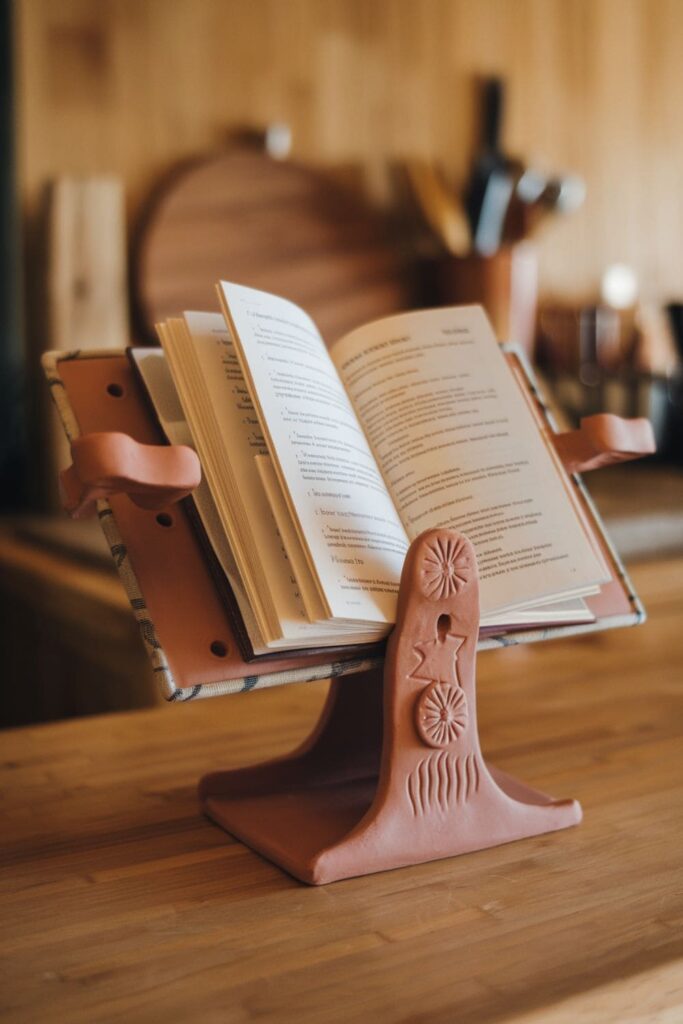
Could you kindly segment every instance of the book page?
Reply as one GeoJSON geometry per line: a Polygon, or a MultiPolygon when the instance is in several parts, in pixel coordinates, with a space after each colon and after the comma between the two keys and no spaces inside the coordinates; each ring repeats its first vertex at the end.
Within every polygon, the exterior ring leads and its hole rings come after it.
{"type": "Polygon", "coordinates": [[[271,459],[269,455],[256,455],[255,462],[264,491],[268,499],[272,514],[295,577],[300,583],[300,590],[304,608],[311,622],[321,621],[325,616],[325,609],[313,577],[310,572],[304,549],[299,539],[299,535],[291,516],[271,459]]]}
{"type": "Polygon", "coordinates": [[[202,465],[202,469],[233,551],[241,580],[253,609],[262,617],[266,647],[316,645],[321,642],[320,629],[310,623],[305,609],[255,464],[255,456],[266,453],[267,449],[241,373],[230,334],[221,314],[184,313],[185,332],[173,343],[168,330],[161,332],[170,366],[181,389],[179,394],[202,465]],[[179,355],[189,356],[189,345],[192,349],[193,363],[178,364],[179,355]],[[267,591],[262,584],[267,579],[267,591]]]}
{"type": "Polygon", "coordinates": [[[332,355],[410,539],[428,528],[451,527],[465,533],[475,545],[481,583],[481,606],[484,613],[523,605],[549,594],[583,594],[606,576],[565,492],[564,486],[520,390],[513,377],[481,307],[472,306],[421,311],[383,319],[352,332],[333,346],[332,355]]]}
{"type": "Polygon", "coordinates": [[[313,578],[309,570],[305,552],[294,522],[290,516],[286,501],[270,456],[260,455],[254,458],[284,547],[296,578],[301,580],[301,596],[309,619],[313,622],[324,622],[326,630],[332,635],[364,631],[362,626],[350,626],[348,622],[339,622],[325,618],[325,611],[313,578]]]}
{"type": "MultiPolygon", "coordinates": [[[[130,356],[137,367],[165,435],[171,444],[194,446],[194,441],[177,394],[163,350],[156,348],[136,348],[130,350],[130,356]]],[[[193,493],[192,498],[200,517],[210,543],[218,561],[230,584],[255,652],[260,653],[266,649],[249,601],[225,531],[222,525],[206,478],[203,474],[200,483],[193,493]]]]}
{"type": "Polygon", "coordinates": [[[291,302],[259,291],[223,282],[218,291],[232,327],[239,358],[279,480],[310,567],[317,580],[329,617],[380,624],[393,622],[399,578],[408,544],[406,534],[354,411],[323,341],[309,316],[291,302]]]}

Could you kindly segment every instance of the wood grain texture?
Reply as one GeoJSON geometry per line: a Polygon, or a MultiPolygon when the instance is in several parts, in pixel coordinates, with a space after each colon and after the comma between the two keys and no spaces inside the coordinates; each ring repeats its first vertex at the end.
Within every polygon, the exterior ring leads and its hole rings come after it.
{"type": "Polygon", "coordinates": [[[58,537],[52,547],[18,536],[5,524],[0,531],[0,649],[2,653],[2,698],[0,702],[0,727],[136,707],[150,707],[162,701],[129,604],[108,552],[105,567],[61,550],[58,537]]]}
{"type": "MultiPolygon", "coordinates": [[[[81,179],[61,177],[53,182],[48,192],[45,212],[47,236],[45,307],[46,333],[41,341],[44,350],[125,347],[129,341],[126,254],[126,234],[123,185],[120,180],[104,177],[81,179]]],[[[60,507],[56,492],[58,470],[69,464],[69,448],[55,410],[51,407],[43,411],[50,425],[46,440],[49,448],[50,482],[54,484],[53,505],[60,507]]],[[[52,404],[44,388],[41,393],[41,405],[52,404]]]]}
{"type": "Polygon", "coordinates": [[[222,278],[285,296],[308,311],[329,343],[360,324],[414,305],[416,298],[396,230],[352,189],[343,187],[318,171],[292,163],[273,160],[255,148],[235,145],[226,153],[193,164],[172,174],[146,209],[139,229],[132,275],[138,314],[136,325],[142,334],[155,341],[155,324],[183,310],[219,310],[215,283],[222,278]]]}
{"type": "Polygon", "coordinates": [[[318,890],[304,888],[197,816],[194,783],[203,771],[242,764],[285,751],[301,737],[317,715],[325,688],[315,683],[208,702],[20,730],[3,734],[4,824],[0,840],[2,1003],[4,1021],[68,1020],[72,1024],[106,1021],[327,1022],[416,1021],[422,1024],[608,1022],[679,1021],[683,1012],[683,871],[680,858],[683,718],[681,697],[683,560],[644,564],[633,574],[651,614],[645,627],[485,655],[480,658],[479,701],[483,747],[494,763],[551,792],[580,798],[586,818],[579,828],[437,863],[340,883],[318,890]]]}
{"type": "Polygon", "coordinates": [[[45,347],[51,349],[89,349],[106,347],[119,348],[127,345],[126,258],[126,241],[123,186],[120,180],[103,177],[81,179],[63,178],[56,179],[49,190],[47,216],[48,247],[46,273],[47,278],[48,332],[45,347]]]}
{"type": "Polygon", "coordinates": [[[222,144],[227,129],[237,124],[286,120],[293,128],[295,158],[322,164],[359,163],[374,193],[386,194],[386,160],[405,154],[439,158],[453,183],[463,182],[472,155],[475,131],[474,76],[493,73],[505,74],[510,86],[504,141],[507,149],[552,170],[574,170],[586,176],[589,197],[583,211],[543,230],[541,269],[543,290],[578,295],[593,292],[606,263],[624,259],[639,271],[646,291],[656,297],[679,292],[683,229],[683,138],[678,117],[683,83],[683,4],[678,0],[291,0],[107,0],[106,4],[83,0],[17,0],[20,185],[26,210],[35,209],[40,189],[55,174],[116,173],[125,180],[132,215],[154,182],[174,161],[222,144]]]}

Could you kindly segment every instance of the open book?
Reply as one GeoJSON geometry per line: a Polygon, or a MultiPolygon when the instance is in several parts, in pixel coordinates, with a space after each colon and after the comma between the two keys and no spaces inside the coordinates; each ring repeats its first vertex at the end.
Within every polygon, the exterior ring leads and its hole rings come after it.
{"type": "MultiPolygon", "coordinates": [[[[472,306],[403,313],[359,327],[328,349],[308,314],[286,299],[223,281],[218,288],[224,314],[189,313],[158,326],[164,357],[156,350],[134,350],[133,356],[170,441],[195,445],[205,477],[194,499],[206,534],[235,596],[254,653],[365,643],[383,638],[394,621],[400,574],[409,542],[427,528],[450,526],[468,535],[476,549],[481,585],[482,625],[506,629],[594,620],[583,598],[595,595],[611,575],[570,481],[538,425],[526,395],[513,374],[481,308],[472,306]]],[[[446,575],[459,573],[455,551],[435,551],[433,579],[426,582],[438,591],[446,575]]]]}

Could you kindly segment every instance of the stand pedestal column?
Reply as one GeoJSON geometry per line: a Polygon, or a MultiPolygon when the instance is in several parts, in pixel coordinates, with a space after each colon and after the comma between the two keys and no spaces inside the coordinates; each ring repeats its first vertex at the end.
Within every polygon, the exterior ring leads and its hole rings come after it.
{"type": "Polygon", "coordinates": [[[416,539],[408,552],[401,580],[396,626],[389,640],[383,673],[365,673],[334,682],[318,725],[308,740],[292,755],[251,768],[210,774],[199,783],[203,811],[224,829],[304,882],[317,884],[469,852],[578,824],[582,810],[575,800],[556,800],[487,765],[481,754],[477,725],[475,676],[479,615],[478,578],[473,547],[464,536],[449,530],[431,530],[416,539]]]}

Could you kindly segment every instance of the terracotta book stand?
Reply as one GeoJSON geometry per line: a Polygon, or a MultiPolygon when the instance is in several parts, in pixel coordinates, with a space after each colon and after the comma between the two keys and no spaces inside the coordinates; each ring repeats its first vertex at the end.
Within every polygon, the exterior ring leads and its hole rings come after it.
{"type": "MultiPolygon", "coordinates": [[[[486,765],[479,744],[476,709],[475,670],[479,623],[478,577],[474,550],[467,538],[450,530],[433,530],[416,539],[408,552],[401,579],[396,626],[389,640],[384,667],[333,681],[320,721],[307,741],[289,756],[258,766],[208,775],[199,783],[203,811],[220,826],[304,882],[316,884],[468,852],[578,824],[582,809],[574,800],[555,800],[486,765]]],[[[200,478],[199,460],[190,448],[144,444],[110,428],[72,439],[73,465],[61,475],[63,499],[72,516],[92,514],[99,499],[125,494],[140,509],[162,509],[194,490],[200,478]]],[[[651,429],[645,420],[623,421],[611,416],[596,416],[582,421],[581,429],[553,438],[561,459],[570,472],[632,458],[654,449],[651,429]]],[[[163,573],[164,557],[150,521],[135,520],[144,543],[136,545],[136,564],[149,574],[163,573]]],[[[126,499],[116,505],[124,522],[132,518],[126,499]]],[[[136,587],[130,601],[148,614],[136,587]]],[[[202,564],[193,582],[208,576],[202,564]]],[[[112,548],[117,557],[123,544],[112,548]]],[[[179,566],[186,575],[189,562],[179,566]]]]}
{"type": "Polygon", "coordinates": [[[389,640],[384,673],[366,673],[333,683],[320,721],[308,740],[292,755],[251,768],[210,774],[199,783],[203,811],[223,828],[304,882],[318,884],[468,852],[578,824],[583,814],[577,801],[552,799],[486,764],[480,749],[476,713],[475,670],[479,617],[478,576],[473,547],[465,537],[448,529],[424,533],[411,544],[401,579],[397,624],[389,640]]]}

